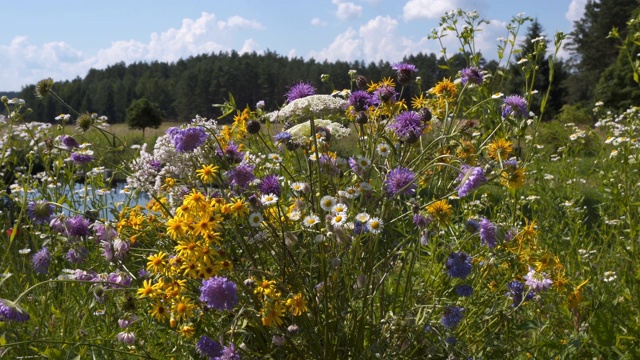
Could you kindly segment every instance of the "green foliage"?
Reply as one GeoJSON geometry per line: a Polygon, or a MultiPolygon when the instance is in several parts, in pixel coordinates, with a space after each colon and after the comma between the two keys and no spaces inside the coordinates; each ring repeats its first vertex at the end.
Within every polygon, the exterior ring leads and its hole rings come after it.
{"type": "Polygon", "coordinates": [[[159,128],[163,120],[163,115],[156,105],[151,103],[147,98],[143,98],[134,101],[127,109],[126,117],[126,121],[130,129],[141,129],[144,137],[144,132],[146,128],[159,128]]]}
{"type": "Polygon", "coordinates": [[[556,118],[560,124],[575,123],[573,124],[592,126],[595,122],[595,118],[593,114],[590,110],[579,105],[571,104],[566,104],[562,106],[560,113],[559,113],[556,118]]]}

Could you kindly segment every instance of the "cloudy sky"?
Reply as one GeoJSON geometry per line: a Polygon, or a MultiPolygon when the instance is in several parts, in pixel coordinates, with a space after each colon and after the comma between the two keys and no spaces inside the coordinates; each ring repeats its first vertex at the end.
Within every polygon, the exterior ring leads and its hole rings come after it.
{"type": "MultiPolygon", "coordinates": [[[[0,37],[0,91],[15,91],[49,76],[56,81],[84,77],[91,68],[102,68],[120,61],[127,63],[156,60],[170,62],[197,54],[235,50],[241,53],[271,51],[283,55],[307,59],[352,61],[357,60],[398,62],[403,56],[414,53],[439,53],[441,48],[436,41],[426,39],[431,30],[438,27],[440,17],[447,11],[460,8],[466,11],[477,11],[482,18],[490,21],[478,35],[477,43],[484,56],[490,59],[495,57],[497,38],[507,36],[506,25],[518,12],[538,19],[550,39],[558,31],[571,32],[574,21],[581,18],[586,0],[279,0],[127,0],[92,1],[80,0],[3,1],[0,37]]],[[[456,50],[453,36],[444,40],[448,49],[456,50]]]]}

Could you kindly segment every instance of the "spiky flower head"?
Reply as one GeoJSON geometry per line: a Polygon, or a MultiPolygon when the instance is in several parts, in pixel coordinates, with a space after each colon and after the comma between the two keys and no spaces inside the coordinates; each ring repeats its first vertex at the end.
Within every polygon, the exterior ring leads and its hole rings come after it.
{"type": "Polygon", "coordinates": [[[290,88],[286,95],[288,103],[298,99],[313,95],[315,94],[315,88],[310,83],[301,81],[294,85],[290,88]]]}
{"type": "Polygon", "coordinates": [[[49,94],[54,83],[53,79],[51,78],[48,78],[38,81],[35,88],[35,93],[36,97],[41,98],[41,99],[46,98],[49,94]]]}
{"type": "Polygon", "coordinates": [[[193,151],[205,142],[208,137],[208,134],[203,127],[199,126],[196,126],[185,129],[170,128],[167,132],[173,138],[173,142],[176,149],[179,153],[189,152],[193,151]]]}
{"type": "Polygon", "coordinates": [[[464,86],[468,83],[479,85],[481,85],[483,81],[483,75],[481,71],[476,67],[468,67],[461,70],[461,82],[464,86]]]}
{"type": "Polygon", "coordinates": [[[52,219],[54,209],[54,205],[44,200],[38,200],[36,201],[30,201],[27,208],[27,212],[30,219],[34,224],[48,224],[52,219]]]}
{"type": "Polygon", "coordinates": [[[417,186],[415,182],[416,177],[414,172],[406,168],[402,167],[397,167],[389,172],[385,180],[385,186],[388,194],[391,196],[399,195],[404,196],[413,196],[416,192],[417,186]]]}
{"type": "Polygon", "coordinates": [[[410,83],[414,74],[418,71],[415,65],[406,63],[397,63],[392,65],[392,69],[397,70],[397,80],[400,85],[406,85],[410,83]]]}
{"type": "Polygon", "coordinates": [[[368,92],[361,90],[356,90],[350,94],[348,99],[349,105],[353,107],[356,112],[360,112],[364,111],[368,109],[368,107],[372,105],[372,96],[368,92]]]}
{"type": "Polygon", "coordinates": [[[49,251],[48,251],[47,247],[43,247],[43,248],[34,254],[32,258],[32,263],[35,271],[41,274],[45,274],[48,273],[48,270],[52,257],[49,251]]]}
{"type": "Polygon", "coordinates": [[[394,132],[399,141],[409,143],[415,143],[420,137],[424,129],[424,125],[419,114],[413,111],[404,111],[395,118],[394,122],[387,127],[394,132]]]}
{"type": "Polygon", "coordinates": [[[215,276],[213,277],[202,281],[200,300],[204,302],[210,308],[222,311],[223,310],[230,310],[238,303],[236,284],[224,277],[215,276]]]}
{"type": "Polygon", "coordinates": [[[4,299],[0,299],[0,322],[12,321],[19,322],[27,322],[30,318],[29,314],[26,311],[16,304],[8,300],[4,299]]]}
{"type": "Polygon", "coordinates": [[[93,124],[94,123],[94,119],[91,114],[87,113],[83,113],[85,114],[82,114],[77,118],[76,123],[77,127],[83,131],[84,132],[88,131],[93,124]]]}
{"type": "Polygon", "coordinates": [[[463,165],[457,179],[460,183],[458,189],[458,194],[461,198],[467,196],[470,192],[486,182],[487,182],[486,178],[484,174],[484,170],[480,167],[472,167],[467,165],[463,165]]]}
{"type": "Polygon", "coordinates": [[[504,99],[502,110],[502,118],[505,118],[511,115],[516,116],[520,116],[527,117],[527,102],[522,96],[516,95],[510,95],[504,99]]]}

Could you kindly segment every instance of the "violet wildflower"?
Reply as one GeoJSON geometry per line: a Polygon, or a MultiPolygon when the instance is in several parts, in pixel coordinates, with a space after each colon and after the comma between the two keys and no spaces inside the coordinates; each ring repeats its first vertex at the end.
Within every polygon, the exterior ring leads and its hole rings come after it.
{"type": "Polygon", "coordinates": [[[525,288],[523,283],[519,281],[515,280],[510,282],[507,286],[508,290],[509,290],[506,295],[510,297],[514,303],[510,306],[515,307],[519,306],[522,302],[530,300],[534,295],[534,291],[528,291],[525,296],[525,288]]]}
{"type": "Polygon", "coordinates": [[[38,200],[36,201],[30,201],[27,208],[27,212],[30,219],[34,224],[48,224],[52,219],[54,209],[54,205],[44,200],[38,200]]]}
{"type": "Polygon", "coordinates": [[[217,154],[222,157],[223,157],[228,161],[232,163],[240,163],[244,157],[244,153],[240,149],[239,145],[232,140],[226,146],[224,150],[217,150],[217,154]]]}
{"type": "Polygon", "coordinates": [[[381,103],[393,102],[397,101],[398,94],[394,88],[390,86],[386,85],[380,87],[374,91],[375,98],[380,100],[381,103]]]}
{"type": "Polygon", "coordinates": [[[415,65],[410,64],[406,63],[397,63],[392,65],[392,69],[397,70],[397,79],[399,84],[403,86],[411,82],[413,75],[418,71],[415,65]]]}
{"type": "Polygon", "coordinates": [[[283,131],[277,134],[273,137],[275,141],[285,143],[291,139],[291,135],[290,133],[286,131],[283,131]]]}
{"type": "Polygon", "coordinates": [[[452,252],[448,257],[445,263],[445,267],[448,273],[451,277],[463,279],[463,280],[470,274],[472,267],[471,261],[471,257],[467,254],[463,252],[452,252]]]}
{"type": "Polygon", "coordinates": [[[90,163],[93,159],[94,158],[92,154],[81,152],[73,152],[70,157],[73,162],[79,165],[82,165],[90,163]]]}
{"type": "Polygon", "coordinates": [[[480,167],[472,167],[467,165],[463,165],[457,179],[460,183],[458,190],[457,188],[459,197],[464,197],[468,195],[471,191],[477,188],[481,185],[487,182],[487,180],[484,174],[484,170],[480,167]]]}
{"type": "Polygon", "coordinates": [[[85,247],[84,249],[83,247],[78,249],[73,248],[69,249],[65,257],[70,263],[75,264],[82,263],[85,259],[88,254],[88,252],[85,247]]]}
{"type": "Polygon", "coordinates": [[[113,283],[108,285],[108,287],[113,288],[117,288],[118,286],[119,285],[123,287],[128,287],[130,286],[132,282],[132,278],[124,272],[119,271],[117,272],[113,272],[108,274],[107,277],[107,281],[111,283],[113,283]]]}
{"type": "Polygon", "coordinates": [[[417,141],[422,134],[424,129],[424,125],[419,114],[413,111],[404,111],[395,118],[394,122],[389,125],[388,128],[393,131],[398,139],[403,142],[412,143],[417,141]]]}
{"type": "Polygon", "coordinates": [[[456,286],[456,294],[460,297],[470,297],[473,293],[473,289],[470,285],[464,284],[462,285],[460,285],[456,286]]]}
{"type": "Polygon", "coordinates": [[[286,95],[288,102],[291,102],[297,99],[303,98],[315,94],[315,89],[310,83],[304,82],[299,82],[290,88],[286,95]]]}
{"type": "Polygon", "coordinates": [[[182,130],[178,129],[177,131],[173,131],[172,136],[175,148],[180,153],[193,151],[204,143],[208,137],[208,135],[204,128],[199,126],[195,126],[182,130]]]}
{"type": "Polygon", "coordinates": [[[524,277],[525,281],[526,279],[525,285],[529,286],[532,290],[536,292],[546,290],[550,288],[552,284],[552,280],[548,278],[546,273],[542,272],[537,272],[534,268],[529,268],[529,272],[524,277]]]}
{"type": "Polygon", "coordinates": [[[233,343],[228,344],[230,345],[224,347],[220,356],[219,357],[215,357],[214,360],[240,360],[241,358],[239,354],[238,353],[237,349],[233,343]]]}
{"type": "Polygon", "coordinates": [[[216,341],[211,339],[204,334],[197,342],[195,346],[197,353],[205,357],[212,358],[219,357],[222,353],[222,346],[216,341]]]}
{"type": "Polygon", "coordinates": [[[417,186],[415,183],[416,178],[415,173],[408,169],[403,167],[398,167],[391,170],[387,175],[385,181],[385,186],[388,194],[391,196],[399,195],[404,196],[413,196],[416,192],[417,186]]]}
{"type": "Polygon", "coordinates": [[[457,326],[461,322],[463,318],[463,311],[466,309],[456,306],[451,306],[446,308],[444,313],[441,319],[441,323],[447,328],[453,328],[457,326]]]}
{"type": "Polygon", "coordinates": [[[230,184],[237,186],[243,189],[247,187],[255,178],[253,171],[255,167],[247,164],[239,164],[236,168],[231,170],[227,172],[227,174],[230,184]]]}
{"type": "Polygon", "coordinates": [[[281,190],[279,180],[277,175],[271,174],[267,174],[262,180],[258,188],[262,194],[273,194],[279,197],[281,194],[281,190]]]}
{"type": "Polygon", "coordinates": [[[425,228],[432,222],[432,218],[430,217],[424,216],[424,215],[420,213],[416,213],[415,215],[414,213],[412,220],[413,224],[420,228],[425,228]]]}
{"type": "Polygon", "coordinates": [[[55,217],[50,221],[49,225],[52,230],[58,233],[62,234],[66,232],[65,226],[64,223],[64,215],[60,215],[55,217]]]}
{"type": "Polygon", "coordinates": [[[201,291],[200,300],[206,303],[209,308],[213,308],[219,310],[230,310],[238,303],[236,284],[224,277],[215,276],[202,282],[203,284],[199,291],[201,291]]]}
{"type": "Polygon", "coordinates": [[[136,343],[135,342],[136,338],[134,333],[128,331],[125,331],[121,332],[116,335],[116,339],[121,342],[128,345],[132,345],[136,343]]]}
{"type": "Polygon", "coordinates": [[[89,220],[85,218],[81,215],[77,215],[67,219],[65,222],[65,225],[68,235],[72,237],[81,237],[90,235],[90,230],[89,226],[90,224],[89,220]]]}
{"type": "Polygon", "coordinates": [[[479,232],[482,244],[486,245],[490,248],[495,247],[496,243],[496,225],[489,220],[485,218],[480,221],[479,225],[480,227],[479,232]]]}
{"type": "Polygon", "coordinates": [[[481,71],[476,67],[469,67],[461,70],[461,82],[464,86],[468,83],[479,85],[481,85],[483,81],[483,75],[481,71]]]}
{"type": "Polygon", "coordinates": [[[12,321],[19,322],[27,322],[30,318],[29,314],[26,311],[16,304],[8,300],[4,299],[0,299],[0,322],[12,321]]]}
{"type": "Polygon", "coordinates": [[[97,242],[104,241],[111,241],[115,239],[118,235],[118,234],[114,227],[107,224],[95,224],[94,229],[95,234],[97,242]]]}
{"type": "Polygon", "coordinates": [[[62,135],[60,139],[61,143],[69,150],[73,149],[78,148],[80,147],[79,143],[72,137],[67,135],[62,135]]]}
{"type": "Polygon", "coordinates": [[[371,95],[367,92],[362,90],[357,90],[352,92],[348,99],[349,105],[353,107],[356,112],[366,111],[368,107],[372,105],[372,99],[371,95]]]}
{"type": "Polygon", "coordinates": [[[35,271],[41,274],[45,274],[48,273],[48,268],[52,259],[51,255],[47,248],[48,247],[44,247],[34,254],[32,258],[32,263],[35,271]]]}
{"type": "Polygon", "coordinates": [[[505,118],[511,115],[518,116],[518,115],[523,116],[527,116],[527,102],[522,96],[516,95],[512,95],[505,98],[502,108],[502,117],[505,118]]]}
{"type": "Polygon", "coordinates": [[[469,219],[465,224],[465,227],[467,231],[473,234],[477,233],[480,229],[480,224],[477,220],[473,219],[469,219]]]}

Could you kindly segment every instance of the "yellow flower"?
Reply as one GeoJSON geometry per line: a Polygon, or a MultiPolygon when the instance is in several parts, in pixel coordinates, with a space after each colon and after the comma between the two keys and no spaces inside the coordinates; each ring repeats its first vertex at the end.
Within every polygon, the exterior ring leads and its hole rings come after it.
{"type": "Polygon", "coordinates": [[[165,260],[166,253],[162,252],[148,256],[147,261],[148,259],[147,266],[147,270],[151,272],[156,274],[161,273],[164,271],[166,265],[165,260]]]}
{"type": "Polygon", "coordinates": [[[247,205],[244,201],[244,199],[240,199],[232,198],[232,203],[230,204],[230,208],[229,210],[231,215],[235,217],[241,217],[249,214],[249,209],[247,205]]]}
{"type": "Polygon", "coordinates": [[[169,178],[165,178],[163,187],[161,187],[165,190],[168,190],[172,188],[176,184],[176,180],[172,178],[168,177],[169,178]]]}
{"type": "Polygon", "coordinates": [[[294,316],[298,316],[307,311],[306,302],[306,301],[300,292],[299,294],[295,294],[292,298],[289,298],[286,302],[287,307],[288,307],[293,314],[294,316]]]}
{"type": "Polygon", "coordinates": [[[193,189],[191,193],[184,198],[184,204],[188,206],[191,210],[201,210],[207,207],[208,203],[207,197],[203,194],[195,189],[193,189]]]}
{"type": "Polygon", "coordinates": [[[219,167],[211,164],[209,165],[205,165],[200,169],[196,170],[197,175],[201,180],[203,183],[207,184],[213,182],[215,174],[216,175],[217,175],[219,167]]]}
{"type": "Polygon", "coordinates": [[[153,297],[155,291],[154,290],[152,286],[152,281],[150,280],[144,280],[143,283],[143,287],[139,289],[138,288],[137,294],[139,298],[149,297],[153,297]]]}
{"type": "Polygon", "coordinates": [[[191,324],[184,324],[186,325],[182,325],[178,331],[181,335],[187,338],[188,338],[192,337],[195,333],[195,327],[191,324]]]}
{"type": "Polygon", "coordinates": [[[173,217],[166,222],[167,232],[168,235],[173,239],[175,239],[183,235],[184,235],[186,224],[182,218],[178,217],[173,217]]]}
{"type": "Polygon", "coordinates": [[[256,288],[254,291],[255,294],[269,296],[276,291],[275,284],[276,282],[273,280],[269,280],[263,279],[262,282],[258,283],[256,288]]]}
{"type": "Polygon", "coordinates": [[[158,321],[163,321],[169,318],[169,312],[162,302],[156,302],[156,303],[152,305],[152,309],[148,312],[158,321]]]}
{"type": "Polygon", "coordinates": [[[450,217],[452,213],[451,206],[446,199],[443,199],[432,203],[426,206],[426,209],[429,214],[433,216],[436,221],[440,224],[444,224],[448,222],[450,217]]]}
{"type": "Polygon", "coordinates": [[[500,138],[490,143],[487,149],[488,153],[488,156],[495,160],[507,160],[509,155],[513,152],[513,143],[503,138],[500,138]]]}
{"type": "Polygon", "coordinates": [[[271,301],[267,301],[261,311],[262,315],[262,322],[263,326],[280,326],[283,322],[281,318],[284,314],[285,308],[278,299],[271,301]]]}
{"type": "Polygon", "coordinates": [[[419,96],[414,96],[411,101],[412,108],[415,110],[418,110],[422,108],[427,107],[428,103],[427,99],[425,97],[423,92],[421,92],[419,96]]]}
{"type": "Polygon", "coordinates": [[[587,279],[580,284],[576,287],[575,287],[573,292],[569,294],[567,298],[569,305],[570,308],[575,310],[582,301],[582,288],[588,283],[589,279],[587,279]]]}
{"type": "Polygon", "coordinates": [[[525,168],[517,168],[514,170],[506,170],[501,173],[501,184],[507,187],[507,188],[516,190],[521,188],[524,186],[525,178],[525,168]]]}
{"type": "Polygon", "coordinates": [[[185,319],[185,320],[193,317],[193,310],[195,306],[188,297],[180,296],[174,300],[172,308],[172,314],[174,318],[178,321],[185,319]]]}
{"type": "Polygon", "coordinates": [[[455,84],[450,81],[451,80],[443,77],[443,80],[437,83],[434,87],[429,90],[429,92],[436,95],[440,97],[444,97],[450,101],[455,99],[458,90],[455,84]]]}

